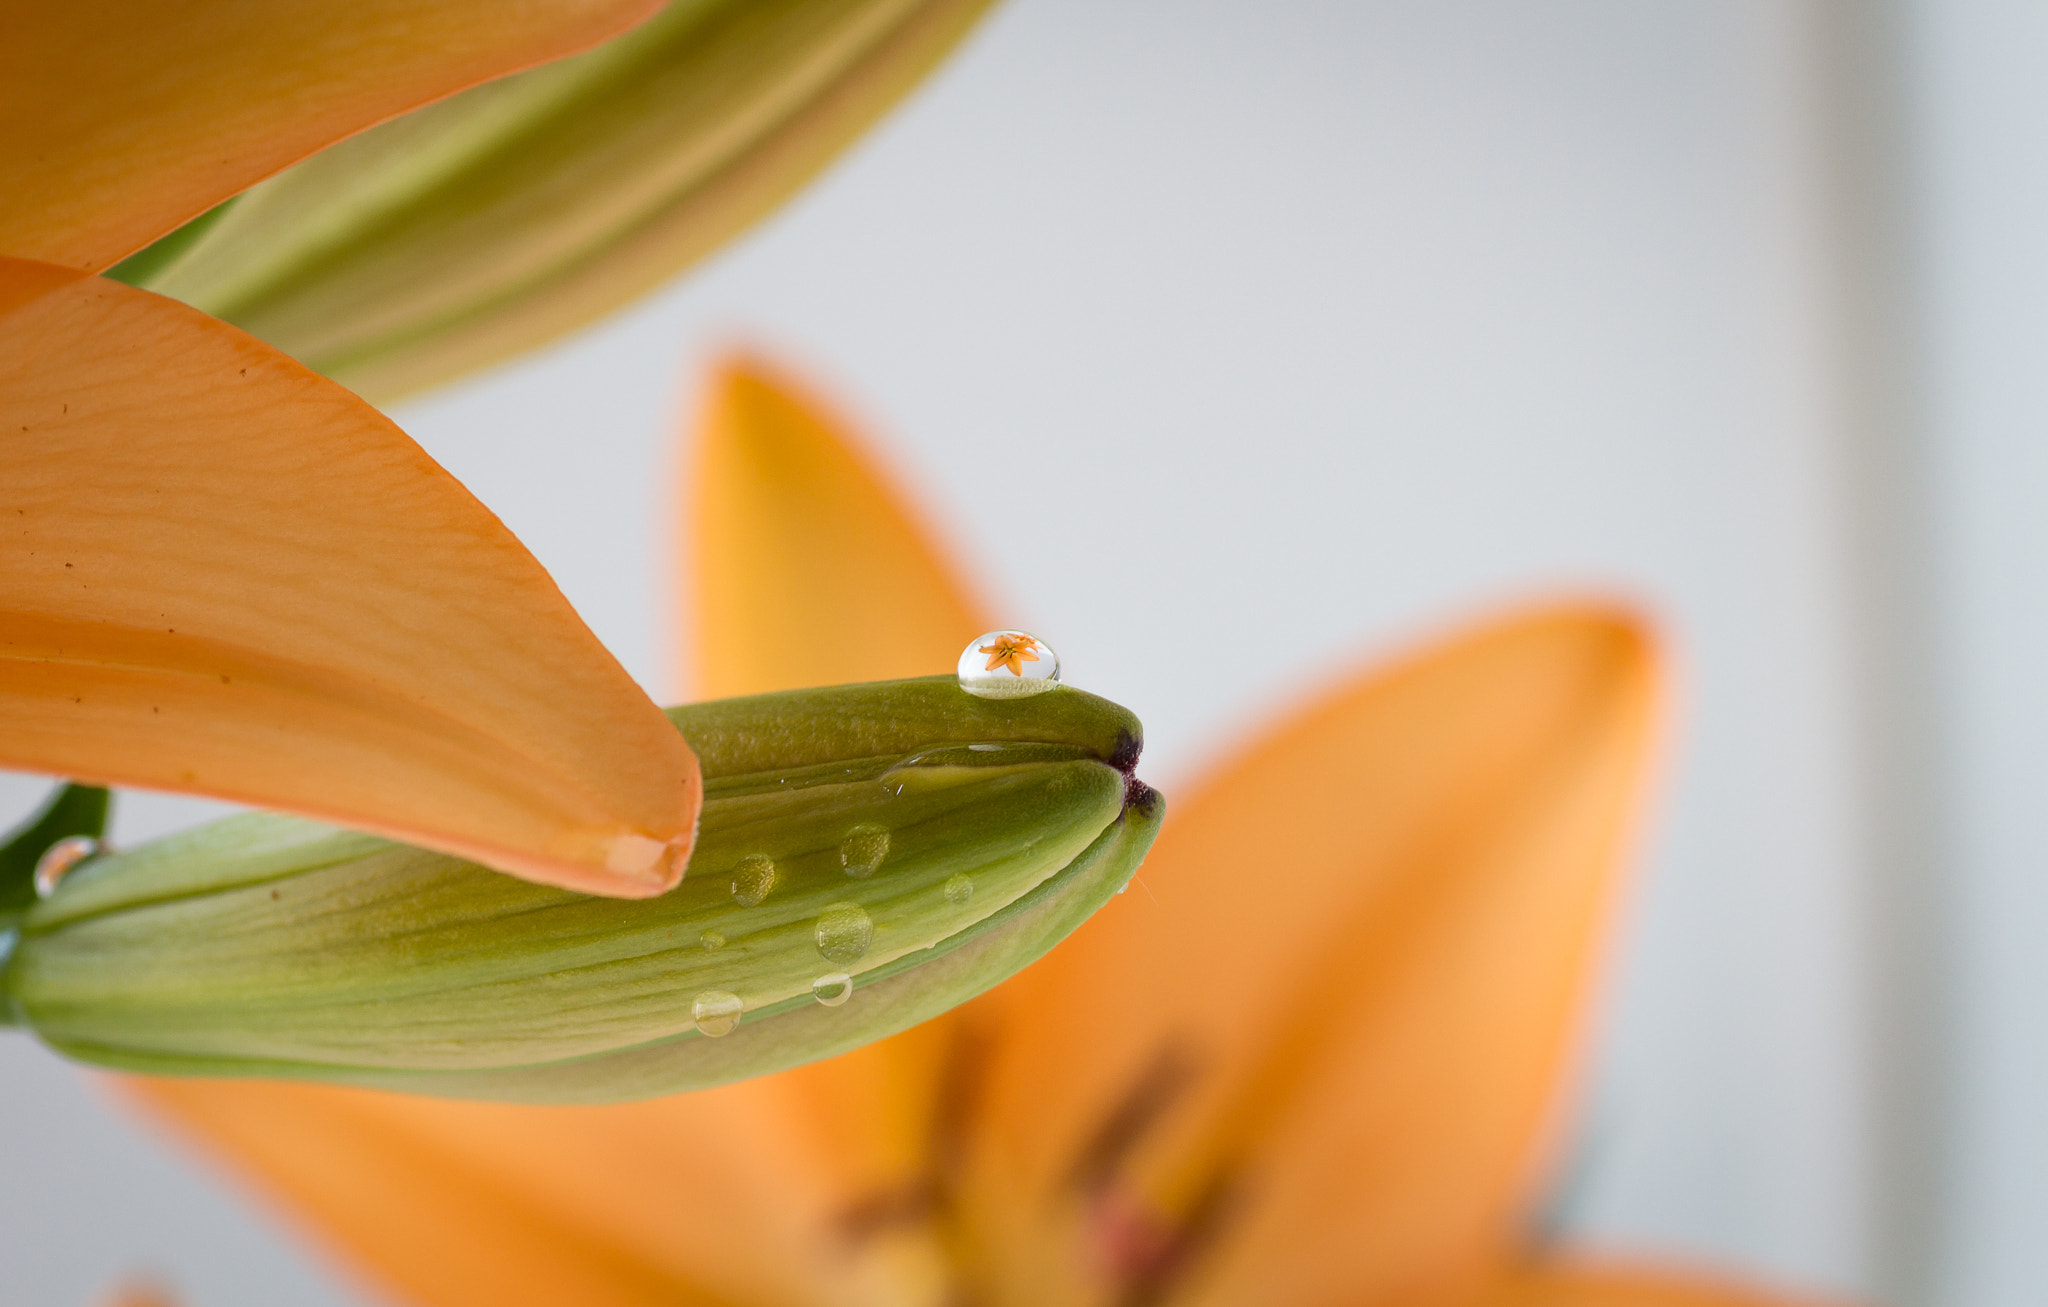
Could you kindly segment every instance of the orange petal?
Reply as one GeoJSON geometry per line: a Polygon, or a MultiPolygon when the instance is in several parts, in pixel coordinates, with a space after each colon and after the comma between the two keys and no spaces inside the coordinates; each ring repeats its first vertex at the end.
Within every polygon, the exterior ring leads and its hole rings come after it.
{"type": "Polygon", "coordinates": [[[823,684],[873,680],[950,671],[965,643],[988,628],[976,603],[929,534],[839,420],[772,370],[752,360],[733,360],[718,370],[711,383],[693,461],[692,525],[682,548],[695,595],[693,630],[685,632],[698,696],[712,698],[823,684]]]}
{"type": "Polygon", "coordinates": [[[175,1307],[176,1301],[168,1292],[159,1286],[146,1282],[122,1283],[101,1300],[101,1307],[175,1307]]]}
{"type": "Polygon", "coordinates": [[[347,4],[279,5],[269,0],[208,0],[204,3],[140,7],[118,0],[23,0],[9,5],[0,60],[0,185],[0,253],[96,272],[283,167],[345,136],[473,84],[586,48],[635,24],[659,7],[659,0],[360,0],[347,4]]]}
{"type": "MultiPolygon", "coordinates": [[[[693,527],[682,547],[694,588],[694,619],[687,633],[699,691],[709,697],[949,670],[965,643],[991,626],[959,571],[842,420],[775,369],[755,359],[735,358],[718,368],[711,380],[688,464],[693,468],[693,527]]],[[[934,1115],[941,1115],[958,1043],[952,1014],[909,1032],[775,1078],[788,1104],[787,1127],[808,1141],[833,1193],[853,1207],[910,1191],[930,1177],[934,1115]]]]}
{"type": "MultiPolygon", "coordinates": [[[[838,1128],[860,1135],[872,1124],[855,1116],[819,1117],[793,1077],[787,1075],[661,1100],[599,1107],[544,1107],[448,1101],[287,1082],[128,1078],[118,1082],[123,1093],[225,1162],[351,1267],[412,1307],[673,1307],[701,1303],[853,1304],[931,1302],[903,1287],[934,1278],[934,1265],[906,1266],[906,1250],[848,1238],[845,1220],[861,1195],[846,1188],[845,1172],[864,1155],[838,1128]]],[[[884,1101],[848,1104],[903,1112],[884,1101]]]]}
{"type": "Polygon", "coordinates": [[[283,1082],[131,1079],[122,1088],[156,1114],[206,1145],[302,1223],[324,1245],[399,1301],[418,1307],[658,1307],[827,1301],[836,1250],[815,1240],[820,1194],[776,1117],[774,1101],[743,1086],[636,1104],[590,1108],[461,1103],[283,1082]]]}
{"type": "Polygon", "coordinates": [[[1823,1307],[1819,1299],[1771,1293],[1723,1279],[1656,1268],[1615,1265],[1575,1259],[1557,1262],[1544,1261],[1503,1273],[1472,1300],[1468,1307],[1823,1307]]]}
{"type": "MultiPolygon", "coordinates": [[[[683,547],[695,590],[692,652],[699,691],[710,697],[946,671],[966,643],[991,626],[957,569],[843,423],[779,372],[756,360],[737,357],[714,372],[687,464],[693,467],[693,528],[683,547]]],[[[915,1182],[927,1163],[928,1131],[952,1038],[945,1018],[849,1055],[801,1069],[784,1078],[802,1105],[796,1117],[821,1143],[820,1154],[849,1194],[915,1182]]]]}
{"type": "Polygon", "coordinates": [[[1500,622],[1339,688],[1253,742],[1172,812],[1137,886],[1037,966],[993,994],[1009,1025],[994,1067],[977,1191],[997,1281],[1028,1284],[1045,1266],[1113,1260],[1118,1233],[1068,1185],[1076,1160],[1164,1053],[1193,1070],[1189,1089],[1151,1104],[1158,1112],[1096,1195],[1156,1235],[1191,1217],[1206,1195],[1224,1197],[1226,1224],[1206,1238],[1195,1303],[1383,1301],[1484,1263],[1508,1236],[1563,1080],[1643,774],[1656,697],[1653,657],[1632,621],[1602,609],[1564,608],[1500,622]]]}
{"type": "Polygon", "coordinates": [[[484,507],[377,411],[251,337],[167,299],[49,265],[0,259],[0,485],[0,532],[0,765],[222,797],[306,813],[467,856],[536,880],[602,893],[645,896],[673,884],[692,837],[700,789],[695,759],[680,736],[583,625],[542,568],[484,507]]]}

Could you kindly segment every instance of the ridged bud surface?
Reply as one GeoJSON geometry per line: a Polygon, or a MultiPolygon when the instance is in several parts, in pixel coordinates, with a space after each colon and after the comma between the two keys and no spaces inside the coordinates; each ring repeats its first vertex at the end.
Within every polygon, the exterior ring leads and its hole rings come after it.
{"type": "Polygon", "coordinates": [[[967,999],[1046,950],[1128,880],[1157,826],[1158,799],[1128,776],[1138,751],[1138,724],[1124,709],[1071,689],[1007,703],[977,699],[936,678],[728,700],[671,711],[705,764],[706,796],[699,842],[681,886],[654,900],[609,900],[531,884],[446,856],[277,814],[241,816],[84,864],[27,914],[4,983],[18,1015],[52,1046],[80,1059],[144,1071],[301,1076],[468,1096],[589,1101],[673,1092],[807,1061],[889,1033],[967,999]]]}

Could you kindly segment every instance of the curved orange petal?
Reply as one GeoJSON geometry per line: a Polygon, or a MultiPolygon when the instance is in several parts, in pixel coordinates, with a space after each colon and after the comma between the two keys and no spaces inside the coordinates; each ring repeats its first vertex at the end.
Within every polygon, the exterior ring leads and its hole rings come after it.
{"type": "Polygon", "coordinates": [[[306,1084],[137,1078],[123,1082],[124,1092],[228,1161],[354,1269],[413,1307],[711,1307],[715,1304],[828,1302],[838,1250],[815,1239],[822,1195],[777,1120],[774,1099],[736,1087],[650,1102],[602,1107],[542,1107],[452,1102],[306,1084]]]}
{"type": "Polygon", "coordinates": [[[1555,1261],[1546,1259],[1502,1273],[1470,1301],[1469,1307],[1824,1307],[1820,1299],[1768,1292],[1723,1278],[1659,1268],[1616,1264],[1576,1257],[1555,1261]]]}
{"type": "Polygon", "coordinates": [[[351,395],[243,333],[167,299],[49,265],[0,259],[0,647],[0,764],[112,783],[203,793],[306,813],[460,854],[545,883],[634,897],[673,885],[693,836],[700,786],[694,757],[676,731],[583,625],[542,568],[484,507],[390,422],[351,395]]]}
{"type": "Polygon", "coordinates": [[[750,359],[736,359],[717,369],[704,402],[692,465],[692,496],[683,562],[694,588],[695,621],[685,635],[698,696],[712,698],[823,684],[884,679],[950,670],[965,642],[988,628],[978,604],[912,512],[841,422],[772,369],[750,359]]]}
{"type": "Polygon", "coordinates": [[[17,0],[7,6],[5,38],[0,45],[0,195],[0,253],[96,272],[261,179],[336,140],[470,85],[574,52],[626,29],[658,9],[660,0],[354,0],[347,4],[278,4],[271,0],[216,0],[171,6],[138,6],[118,0],[17,0]]]}
{"type": "Polygon", "coordinates": [[[118,1082],[124,1094],[219,1158],[351,1267],[414,1307],[554,1307],[683,1307],[688,1304],[905,1304],[929,1300],[904,1286],[936,1279],[929,1257],[917,1267],[918,1248],[883,1247],[848,1233],[858,1198],[845,1184],[847,1141],[820,1127],[805,1087],[787,1075],[666,1099],[593,1107],[548,1107],[447,1101],[301,1083],[132,1077],[118,1082]]]}
{"type": "Polygon", "coordinates": [[[1156,1273],[1182,1229],[1202,1270],[1188,1302],[1378,1301],[1484,1264],[1508,1236],[1567,1063],[1645,766],[1656,696],[1654,660],[1638,627],[1607,609],[1565,607],[1496,623],[1341,687],[1262,735],[1173,810],[1138,885],[1042,962],[993,994],[1007,1025],[993,1066],[975,1189],[995,1282],[1030,1286],[1046,1266],[1096,1266],[1096,1278],[1156,1273]],[[1122,1265],[1151,1247],[1152,1270],[1122,1265]]]}

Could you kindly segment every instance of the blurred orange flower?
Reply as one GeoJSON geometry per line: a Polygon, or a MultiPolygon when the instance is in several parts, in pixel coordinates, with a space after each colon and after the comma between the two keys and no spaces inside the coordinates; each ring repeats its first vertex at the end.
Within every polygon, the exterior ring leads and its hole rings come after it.
{"type": "MultiPolygon", "coordinates": [[[[1697,1277],[1568,1258],[1530,1241],[1528,1213],[1544,1187],[1599,951],[1656,736],[1660,662],[1639,624],[1610,607],[1564,604],[1502,618],[1335,684],[1243,745],[1172,811],[1137,892],[1119,899],[1044,960],[976,1002],[867,1050],[777,1076],[686,1097],[600,1108],[453,1103],[295,1084],[129,1081],[148,1108],[226,1158],[378,1286],[421,1307],[923,1304],[1034,1305],[1441,1304],[1445,1307],[1733,1307],[1783,1301],[1697,1277]]],[[[992,623],[896,494],[835,422],[757,365],[738,363],[716,379],[696,449],[691,541],[697,685],[716,696],[839,679],[929,672],[992,623]],[[846,635],[826,650],[801,635],[820,628],[846,635]]]]}

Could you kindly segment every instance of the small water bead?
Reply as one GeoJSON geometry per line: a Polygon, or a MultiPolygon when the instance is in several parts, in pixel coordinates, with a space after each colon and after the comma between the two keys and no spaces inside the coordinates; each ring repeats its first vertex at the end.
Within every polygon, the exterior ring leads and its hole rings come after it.
{"type": "Polygon", "coordinates": [[[79,835],[64,838],[50,845],[39,857],[33,872],[33,885],[38,898],[47,898],[54,892],[63,876],[81,862],[99,852],[100,846],[97,840],[88,836],[79,835]]]}
{"type": "Polygon", "coordinates": [[[1059,681],[1059,661],[1053,649],[1035,636],[1017,630],[997,630],[986,633],[968,644],[957,665],[958,682],[965,691],[983,698],[1012,698],[1029,696],[1055,688],[1059,681]]]}
{"type": "Polygon", "coordinates": [[[867,952],[873,936],[873,923],[868,913],[859,904],[839,903],[827,907],[815,923],[814,936],[818,950],[828,961],[848,965],[858,961],[867,952]]]}
{"type": "Polygon", "coordinates": [[[725,935],[717,930],[707,929],[700,934],[699,941],[701,946],[708,951],[716,951],[725,947],[727,943],[727,939],[725,935]]]}
{"type": "Polygon", "coordinates": [[[693,1001],[691,1009],[692,1021],[697,1030],[707,1037],[718,1038],[730,1033],[739,1023],[744,1011],[744,1003],[737,995],[728,991],[710,990],[699,993],[693,1001]]]}
{"type": "Polygon", "coordinates": [[[955,906],[964,906],[970,902],[974,893],[974,883],[971,877],[964,873],[955,873],[944,882],[943,891],[946,901],[955,906]]]}
{"type": "Polygon", "coordinates": [[[875,825],[861,825],[853,828],[842,841],[839,849],[843,870],[851,877],[865,879],[877,870],[888,853],[891,838],[888,830],[875,825]]]}
{"type": "Polygon", "coordinates": [[[777,880],[777,869],[772,859],[762,853],[743,857],[734,869],[731,885],[732,897],[742,906],[750,907],[759,905],[772,890],[777,880]]]}
{"type": "Polygon", "coordinates": [[[812,993],[817,1002],[828,1007],[840,1006],[847,1002],[853,991],[853,981],[850,975],[842,972],[819,976],[812,984],[812,993]]]}

